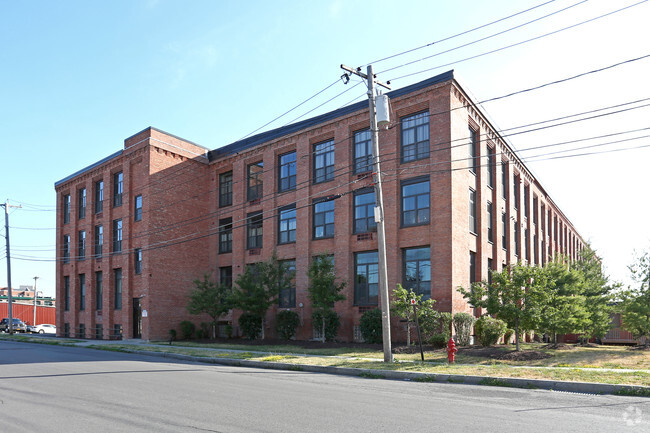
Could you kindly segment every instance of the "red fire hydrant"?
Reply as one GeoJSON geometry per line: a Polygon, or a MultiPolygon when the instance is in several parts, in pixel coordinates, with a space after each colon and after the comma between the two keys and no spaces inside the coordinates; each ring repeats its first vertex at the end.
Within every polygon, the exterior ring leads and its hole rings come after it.
{"type": "Polygon", "coordinates": [[[454,363],[455,361],[455,353],[456,353],[458,349],[456,347],[453,337],[449,339],[448,344],[447,350],[448,356],[448,362],[450,363],[454,363]]]}

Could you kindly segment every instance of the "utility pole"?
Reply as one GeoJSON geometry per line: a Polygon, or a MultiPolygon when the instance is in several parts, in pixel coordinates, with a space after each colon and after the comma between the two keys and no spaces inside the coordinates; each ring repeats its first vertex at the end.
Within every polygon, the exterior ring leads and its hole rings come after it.
{"type": "MultiPolygon", "coordinates": [[[[350,73],[358,76],[367,79],[368,94],[369,100],[370,128],[372,143],[372,154],[374,166],[374,186],[376,202],[375,213],[375,220],[377,224],[378,246],[379,288],[381,299],[382,323],[382,329],[384,356],[384,362],[391,363],[393,359],[391,347],[390,315],[387,270],[386,249],[382,179],[379,155],[379,142],[375,101],[375,85],[391,90],[390,86],[375,80],[372,65],[368,65],[366,74],[360,73],[360,67],[356,70],[341,64],[341,68],[350,73]]],[[[345,74],[341,77],[346,84],[350,77],[345,74]]]]}
{"type": "Polygon", "coordinates": [[[36,276],[34,278],[33,276],[34,282],[34,302],[33,321],[32,326],[36,326],[36,321],[37,301],[37,296],[36,287],[37,279],[40,277],[36,276]]]}
{"type": "Polygon", "coordinates": [[[18,208],[22,206],[10,206],[8,201],[4,204],[0,204],[0,206],[5,207],[5,227],[6,249],[7,271],[8,293],[7,299],[8,305],[8,329],[10,334],[13,334],[13,322],[12,301],[13,303],[12,295],[11,272],[10,244],[9,231],[9,208],[14,207],[18,208]]]}

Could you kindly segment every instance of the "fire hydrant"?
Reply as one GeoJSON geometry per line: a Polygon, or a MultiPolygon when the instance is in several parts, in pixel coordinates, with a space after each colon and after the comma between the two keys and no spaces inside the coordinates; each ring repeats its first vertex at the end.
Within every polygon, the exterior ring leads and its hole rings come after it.
{"type": "Polygon", "coordinates": [[[455,361],[455,353],[456,353],[458,349],[456,347],[453,337],[449,339],[448,344],[447,350],[448,356],[448,362],[450,363],[454,363],[455,361]]]}

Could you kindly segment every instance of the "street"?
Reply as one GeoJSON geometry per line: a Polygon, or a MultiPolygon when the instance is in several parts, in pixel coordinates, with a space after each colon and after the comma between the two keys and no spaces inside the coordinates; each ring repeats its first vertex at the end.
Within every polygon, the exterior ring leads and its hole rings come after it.
{"type": "Polygon", "coordinates": [[[0,341],[0,431],[15,432],[327,432],[430,432],[434,431],[531,432],[650,432],[650,399],[637,397],[601,396],[483,386],[405,382],[318,374],[295,371],[280,371],[219,366],[170,360],[163,358],[71,347],[0,341]]]}

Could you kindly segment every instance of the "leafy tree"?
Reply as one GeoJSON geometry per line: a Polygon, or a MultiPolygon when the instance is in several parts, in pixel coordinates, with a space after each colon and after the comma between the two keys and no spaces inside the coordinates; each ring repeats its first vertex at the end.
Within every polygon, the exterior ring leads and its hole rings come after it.
{"type": "Polygon", "coordinates": [[[540,320],[541,308],[546,300],[545,290],[546,282],[545,274],[537,267],[518,264],[497,272],[492,272],[492,283],[490,284],[485,281],[472,284],[469,290],[462,288],[458,289],[468,301],[472,307],[478,307],[486,309],[489,315],[494,315],[504,321],[515,330],[516,351],[520,351],[520,337],[521,331],[534,329],[540,320]]]}
{"type": "Polygon", "coordinates": [[[424,315],[426,310],[436,311],[433,308],[434,300],[430,299],[423,301],[422,300],[423,295],[418,295],[412,290],[406,290],[401,284],[397,284],[397,286],[393,291],[393,300],[391,306],[393,314],[406,320],[407,328],[407,346],[410,346],[410,333],[412,324],[415,323],[415,316],[413,312],[413,305],[411,304],[411,300],[415,300],[418,313],[418,319],[424,315]]]}
{"type": "Polygon", "coordinates": [[[292,339],[296,335],[296,331],[300,323],[299,315],[295,312],[290,310],[282,310],[277,313],[276,318],[276,329],[279,336],[284,339],[288,340],[292,339]]]}
{"type": "Polygon", "coordinates": [[[497,343],[499,339],[507,330],[507,325],[503,320],[495,319],[485,314],[476,320],[475,329],[477,340],[482,346],[487,347],[497,343]]]}
{"type": "Polygon", "coordinates": [[[216,338],[216,326],[218,319],[222,314],[226,314],[232,307],[230,296],[231,292],[229,287],[222,285],[218,285],[211,280],[207,274],[203,276],[203,280],[193,280],[194,288],[189,295],[189,300],[186,308],[190,314],[198,315],[204,313],[211,317],[212,338],[216,338]]]}
{"type": "Polygon", "coordinates": [[[330,324],[329,335],[333,334],[331,327],[334,323],[337,329],[334,332],[334,337],[338,328],[338,320],[334,321],[331,317],[335,313],[334,308],[335,303],[346,299],[341,293],[345,286],[345,282],[337,283],[332,257],[325,254],[321,254],[313,259],[310,264],[307,273],[309,279],[308,296],[312,305],[312,320],[317,323],[316,319],[320,319],[322,340],[324,343],[328,335],[326,319],[330,324]]]}
{"type": "Polygon", "coordinates": [[[471,335],[472,327],[476,319],[471,314],[464,312],[459,312],[454,314],[452,319],[454,328],[456,332],[456,337],[460,346],[465,346],[469,345],[471,335]]]}
{"type": "Polygon", "coordinates": [[[382,318],[382,313],[380,309],[376,308],[364,312],[360,319],[360,330],[364,340],[367,343],[375,344],[382,343],[383,339],[382,318]]]}
{"type": "Polygon", "coordinates": [[[625,328],[638,338],[644,336],[646,345],[650,345],[650,252],[646,252],[637,258],[637,262],[629,267],[634,281],[638,283],[637,288],[632,288],[623,293],[622,316],[623,324],[625,328]]]}
{"type": "Polygon", "coordinates": [[[268,310],[277,300],[280,291],[292,288],[294,272],[290,271],[288,265],[278,260],[275,251],[267,262],[261,262],[248,266],[243,273],[239,275],[235,283],[236,287],[232,294],[232,303],[233,307],[243,311],[251,313],[260,319],[261,327],[261,338],[264,339],[265,317],[268,310]]]}

